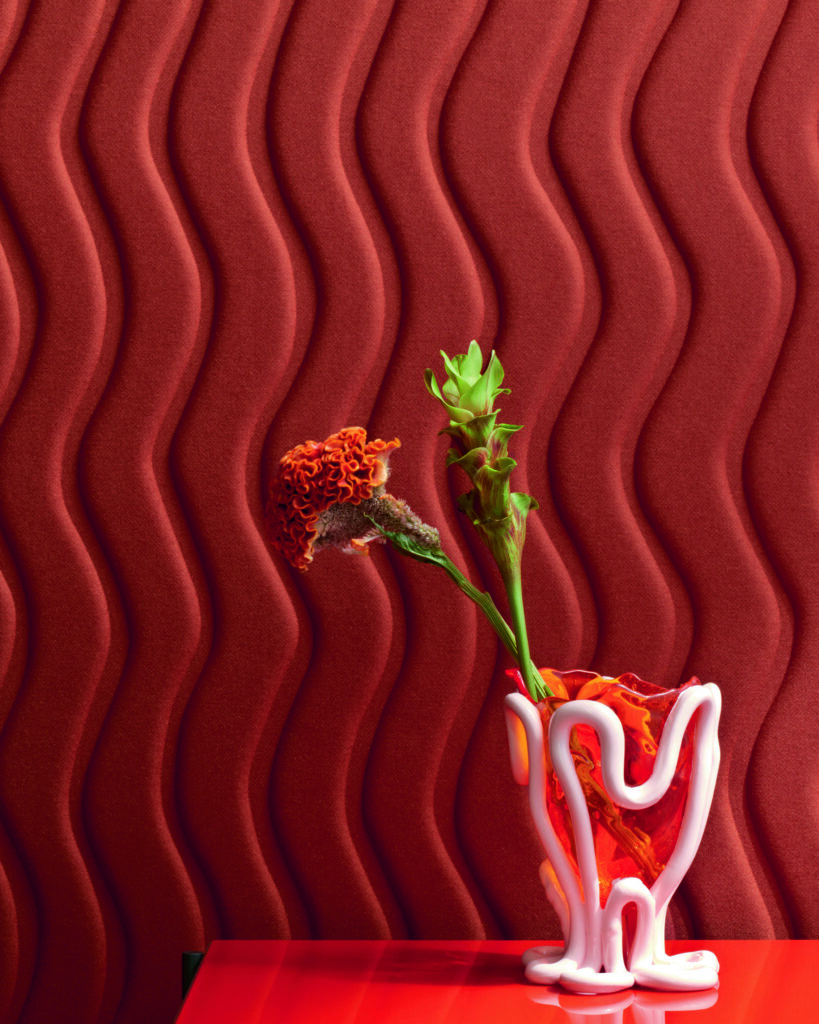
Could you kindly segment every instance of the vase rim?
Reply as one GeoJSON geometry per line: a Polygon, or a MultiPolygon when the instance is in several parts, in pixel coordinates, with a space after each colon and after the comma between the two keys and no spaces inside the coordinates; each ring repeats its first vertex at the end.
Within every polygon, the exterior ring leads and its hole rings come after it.
{"type": "MultiPolygon", "coordinates": [[[[563,671],[550,668],[539,669],[541,675],[555,694],[537,703],[545,703],[551,707],[573,700],[589,699],[596,700],[613,690],[631,693],[643,701],[675,695],[692,686],[702,684],[698,677],[692,677],[677,687],[665,687],[648,681],[629,671],[618,676],[601,675],[591,670],[579,669],[563,671]]],[[[507,669],[507,674],[516,681],[519,691],[528,696],[522,675],[517,668],[507,669]]]]}

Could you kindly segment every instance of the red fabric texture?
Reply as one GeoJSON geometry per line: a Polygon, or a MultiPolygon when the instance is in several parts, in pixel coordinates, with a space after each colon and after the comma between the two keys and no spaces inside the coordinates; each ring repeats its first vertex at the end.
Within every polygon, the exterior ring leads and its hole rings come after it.
{"type": "Polygon", "coordinates": [[[819,823],[813,792],[819,768],[819,503],[815,483],[819,232],[817,7],[808,0],[615,4],[497,0],[210,0],[24,0],[0,6],[0,958],[0,1022],[171,1022],[178,1004],[179,954],[216,938],[557,938],[557,924],[537,879],[541,851],[508,763],[502,712],[508,660],[474,607],[440,571],[379,548],[368,559],[323,550],[303,576],[291,570],[267,544],[263,512],[269,475],[284,451],[352,425],[402,444],[391,456],[390,490],[440,531],[444,547],[473,581],[500,597],[497,574],[452,500],[462,482],[446,479],[443,417],[423,386],[423,372],[476,339],[500,355],[512,393],[499,403],[505,421],[526,425],[511,441],[515,486],[541,503],[529,517],[523,576],[535,662],[640,677],[671,687],[693,674],[723,689],[722,766],[708,832],[670,914],[677,937],[819,937],[819,823]]]}

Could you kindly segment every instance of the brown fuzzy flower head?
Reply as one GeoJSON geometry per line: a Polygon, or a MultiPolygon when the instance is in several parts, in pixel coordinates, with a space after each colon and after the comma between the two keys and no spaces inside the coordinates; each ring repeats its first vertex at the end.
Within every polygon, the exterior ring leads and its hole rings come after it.
{"type": "MultiPolygon", "coordinates": [[[[326,544],[339,542],[329,535],[327,510],[334,506],[355,506],[381,495],[388,476],[388,458],[391,451],[401,445],[397,438],[388,442],[378,439],[367,442],[365,429],[349,426],[322,442],[308,441],[285,454],[272,478],[265,515],[272,544],[294,567],[304,571],[313,559],[314,551],[326,544]]],[[[355,548],[355,531],[349,539],[355,548]]]]}

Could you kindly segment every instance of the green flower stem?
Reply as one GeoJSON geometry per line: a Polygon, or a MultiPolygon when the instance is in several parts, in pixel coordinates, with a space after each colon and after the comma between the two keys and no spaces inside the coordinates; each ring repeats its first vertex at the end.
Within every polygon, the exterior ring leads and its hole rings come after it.
{"type": "Polygon", "coordinates": [[[490,594],[479,590],[466,578],[449,558],[441,552],[442,556],[437,562],[463,592],[480,607],[483,612],[507,650],[517,663],[518,660],[518,649],[514,633],[497,608],[490,594]]]}
{"type": "MultiPolygon", "coordinates": [[[[387,529],[387,517],[377,510],[378,519],[370,507],[365,509],[362,502],[361,510],[364,517],[401,553],[422,562],[439,566],[483,612],[504,646],[518,665],[529,693],[536,702],[547,696],[553,696],[530,657],[522,601],[519,560],[508,568],[503,577],[506,586],[515,629],[511,629],[495,604],[490,594],[479,590],[469,581],[440,547],[437,531],[409,530],[406,522],[420,520],[401,502],[403,517],[398,529],[387,529]]],[[[388,496],[379,500],[387,504],[388,496]]]]}
{"type": "Polygon", "coordinates": [[[532,699],[537,702],[545,697],[553,695],[531,660],[524,613],[520,564],[518,562],[508,567],[502,575],[507,594],[518,654],[518,662],[527,689],[532,699]]]}
{"type": "Polygon", "coordinates": [[[542,700],[545,696],[553,696],[530,657],[527,634],[523,612],[520,572],[517,573],[517,588],[506,586],[515,630],[511,629],[497,608],[490,594],[478,590],[458,569],[447,556],[440,552],[440,558],[436,561],[448,574],[464,593],[474,601],[482,610],[507,650],[520,667],[527,688],[534,701],[542,700]],[[517,596],[513,605],[513,595],[516,591],[517,596]]]}

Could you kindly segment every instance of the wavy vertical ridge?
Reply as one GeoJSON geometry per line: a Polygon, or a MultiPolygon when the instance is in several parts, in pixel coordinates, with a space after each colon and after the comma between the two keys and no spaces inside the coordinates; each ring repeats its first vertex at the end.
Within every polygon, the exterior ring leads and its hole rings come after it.
{"type": "MultiPolygon", "coordinates": [[[[0,900],[3,929],[1,944],[5,952],[6,968],[0,980],[0,1019],[11,1022],[17,1019],[31,983],[36,956],[37,916],[32,887],[22,861],[3,821],[0,831],[0,900]]],[[[20,281],[30,284],[27,273],[19,267],[25,263],[14,228],[4,208],[0,212],[0,300],[2,331],[0,342],[0,428],[18,393],[30,351],[31,305],[20,281]]],[[[25,670],[29,619],[25,593],[13,558],[3,535],[0,546],[0,619],[4,628],[0,660],[0,738],[10,710],[17,699],[25,670]]],[[[8,58],[19,41],[21,25],[25,18],[25,7],[10,4],[3,7],[0,29],[0,74],[5,72],[8,58]]]]}
{"type": "MultiPolygon", "coordinates": [[[[633,671],[645,678],[673,686],[679,682],[691,640],[692,613],[687,593],[643,506],[640,491],[640,449],[644,423],[678,357],[687,328],[690,298],[687,276],[654,203],[634,151],[632,117],[635,98],[655,52],[671,22],[676,5],[659,1],[634,13],[590,6],[556,106],[550,138],[551,152],[560,178],[582,227],[600,285],[602,304],[594,335],[557,419],[550,454],[557,503],[590,577],[599,623],[597,647],[589,661],[604,672],[633,671]],[[589,502],[589,476],[594,482],[594,500],[589,502]]],[[[684,928],[681,898],[674,905],[675,926],[684,928]]]]}
{"type": "MultiPolygon", "coordinates": [[[[281,438],[279,452],[305,437],[324,437],[373,404],[373,371],[383,373],[386,307],[381,262],[361,206],[362,187],[355,143],[355,110],[366,72],[366,55],[373,51],[383,20],[379,3],[341,7],[333,20],[317,19],[321,5],[307,4],[293,11],[276,67],[272,109],[273,145],[279,181],[289,197],[289,205],[310,256],[316,278],[316,308],[312,334],[295,385],[278,413],[271,438],[281,438]],[[343,393],[315,422],[304,421],[303,410],[317,408],[317,392],[327,386],[323,371],[328,355],[337,366],[336,380],[343,393]],[[323,67],[321,84],[310,79],[308,54],[323,67]]],[[[378,664],[358,670],[354,691],[345,695],[337,726],[323,742],[333,754],[310,776],[298,768],[306,754],[302,738],[328,698],[328,690],[316,682],[333,678],[318,655],[307,669],[293,703],[277,754],[272,779],[272,808],[277,827],[288,836],[288,859],[309,902],[313,935],[403,934],[404,925],[378,861],[373,854],[355,790],[363,776],[373,716],[378,706],[378,664]],[[346,900],[328,891],[315,862],[333,851],[345,880],[346,900]],[[304,815],[304,805],[325,807],[323,815],[304,815]],[[350,900],[359,902],[354,912],[350,900]]],[[[391,608],[379,580],[367,566],[344,567],[335,571],[356,584],[353,588],[386,637],[393,632],[391,608]]],[[[298,588],[310,622],[327,618],[323,595],[308,587],[298,588]]],[[[348,644],[359,627],[345,618],[348,644]]],[[[338,584],[330,588],[331,600],[337,600],[338,584]]],[[[332,635],[342,640],[337,626],[332,635]]]]}
{"type": "MultiPolygon", "coordinates": [[[[545,188],[534,167],[531,149],[539,141],[544,147],[550,121],[538,110],[544,94],[558,91],[573,38],[576,5],[554,5],[546,19],[540,9],[514,19],[510,5],[496,4],[486,6],[446,95],[441,122],[441,154],[447,182],[458,210],[493,281],[499,313],[497,347],[513,394],[504,403],[504,418],[519,419],[514,407],[532,408],[527,431],[516,439],[514,454],[519,463],[514,487],[536,493],[541,508],[527,523],[526,566],[532,595],[540,584],[559,594],[554,602],[531,602],[527,610],[534,656],[544,663],[574,663],[581,658],[585,620],[580,590],[585,580],[537,472],[545,464],[548,439],[560,400],[555,383],[564,365],[574,360],[585,317],[585,278],[573,234],[556,209],[553,193],[545,188]],[[505,62],[502,55],[516,45],[517,61],[505,62]],[[538,356],[523,373],[522,358],[526,353],[538,356]]],[[[538,904],[536,878],[524,895],[519,884],[529,844],[516,851],[521,860],[520,873],[512,868],[508,849],[500,856],[509,809],[515,798],[496,781],[505,777],[507,756],[495,729],[506,682],[490,688],[469,743],[458,784],[457,830],[468,862],[506,932],[537,928],[529,916],[538,904]]],[[[469,544],[485,579],[495,581],[496,571],[481,545],[469,544]]],[[[464,339],[452,339],[446,347],[463,345],[464,339]]],[[[529,824],[523,819],[518,823],[525,834],[529,824]]]]}
{"type": "Polygon", "coordinates": [[[168,763],[184,705],[203,660],[207,628],[186,556],[176,536],[179,512],[167,468],[171,435],[195,360],[201,312],[201,291],[197,266],[161,170],[153,156],[158,110],[163,126],[179,59],[178,44],[183,38],[192,7],[191,3],[120,8],[85,99],[82,137],[120,258],[124,298],[120,340],[107,386],[84,439],[84,465],[87,500],[117,580],[131,640],[117,690],[89,767],[85,801],[97,853],[113,891],[128,945],[130,969],[117,1011],[117,1021],[153,1019],[176,978],[178,948],[200,948],[215,927],[210,895],[181,833],[168,763]],[[141,721],[139,757],[135,761],[132,722],[141,721]],[[141,60],[127,59],[137,40],[142,43],[141,60]],[[145,848],[134,847],[134,830],[146,838],[145,848]],[[139,979],[151,974],[158,982],[147,989],[139,979]],[[179,339],[172,349],[163,342],[167,335],[179,339]]]}
{"type": "MultiPolygon", "coordinates": [[[[774,30],[759,4],[743,23],[715,15],[710,28],[732,40],[732,61],[719,64],[709,59],[698,67],[696,81],[690,69],[681,70],[680,57],[705,30],[708,19],[704,10],[679,12],[644,85],[641,112],[642,156],[657,190],[664,214],[693,271],[695,309],[681,356],[646,430],[659,465],[676,465],[683,475],[708,478],[709,488],[702,496],[696,543],[698,566],[694,569],[691,524],[683,528],[681,514],[672,508],[667,487],[647,465],[645,496],[654,509],[661,490],[664,509],[660,529],[688,587],[695,613],[695,633],[688,665],[699,674],[720,680],[729,710],[722,731],[737,760],[727,759],[723,774],[743,777],[750,741],[760,723],[754,719],[770,703],[779,671],[788,627],[764,562],[760,560],[739,485],[741,454],[779,344],[782,315],[781,271],[775,251],[740,180],[731,150],[729,125],[740,139],[754,78],[774,30]],[[648,104],[653,116],[679,124],[681,143],[671,152],[649,151],[657,120],[648,121],[648,104]],[[740,647],[736,608],[768,625],[752,653],[740,647]],[[726,236],[749,268],[743,278],[731,280],[722,263],[726,236]],[[659,82],[670,73],[680,76],[677,91],[659,103],[659,82]],[[742,700],[731,700],[737,663],[744,665],[745,689],[742,700]],[[718,339],[730,335],[741,345],[742,363],[718,339]],[[704,89],[718,99],[712,108],[697,106],[704,89]],[[693,196],[690,182],[708,180],[710,191],[693,196]],[[718,207],[722,234],[717,236],[708,230],[718,207]],[[696,150],[684,140],[697,137],[704,141],[696,150]],[[719,415],[711,403],[719,393],[719,415]]],[[[704,846],[707,855],[694,866],[687,893],[702,891],[698,864],[718,862],[717,841],[744,867],[734,875],[740,889],[730,897],[733,914],[741,913],[747,933],[782,929],[774,904],[764,905],[768,883],[741,807],[743,784],[738,780],[720,788],[704,846]]]]}
{"type": "MultiPolygon", "coordinates": [[[[476,267],[475,254],[446,192],[437,141],[441,107],[453,74],[480,15],[480,4],[464,4],[459,11],[436,4],[427,11],[417,11],[395,4],[371,71],[358,115],[358,131],[365,172],[391,239],[402,295],[402,320],[375,420],[387,424],[377,433],[413,437],[413,408],[400,398],[397,381],[421,381],[427,360],[418,339],[453,337],[453,324],[460,324],[459,337],[480,336],[493,312],[483,288],[486,278],[476,267]],[[427,253],[425,264],[413,258],[420,248],[427,253]],[[441,278],[439,267],[450,267],[448,279],[441,278]]],[[[498,927],[462,856],[455,821],[456,784],[471,726],[486,685],[486,674],[479,669],[471,692],[465,686],[479,663],[447,642],[444,622],[432,626],[419,612],[426,600],[440,603],[458,617],[465,642],[476,643],[474,611],[428,575],[417,577],[414,566],[394,563],[405,608],[409,644],[374,737],[364,797],[366,822],[406,917],[410,935],[442,935],[455,928],[479,935],[498,927]],[[401,781],[390,766],[420,763],[417,728],[407,727],[425,706],[436,731],[424,750],[423,778],[401,781]],[[448,689],[423,676],[423,650],[447,651],[448,689]],[[424,823],[417,836],[403,836],[400,823],[408,809],[424,823]],[[423,908],[417,899],[420,884],[435,894],[432,905],[423,908]],[[428,865],[422,880],[412,868],[421,861],[428,865]],[[411,801],[399,811],[397,801],[411,801]]],[[[423,518],[441,527],[444,547],[455,551],[453,525],[440,503],[439,486],[425,480],[420,466],[435,458],[431,443],[413,447],[411,463],[402,463],[400,492],[423,518]]]]}
{"type": "Polygon", "coordinates": [[[604,301],[595,337],[556,423],[552,450],[553,481],[557,485],[559,505],[592,574],[601,630],[593,662],[607,672],[619,672],[625,665],[646,678],[677,681],[687,642],[685,597],[673,591],[673,574],[642,515],[633,484],[635,452],[643,419],[659,389],[669,352],[681,344],[687,311],[680,308],[676,281],[665,248],[647,209],[625,130],[636,90],[653,49],[656,25],[665,12],[663,3],[642,9],[640,22],[614,11],[590,10],[556,109],[551,136],[554,158],[584,227],[601,282],[604,301]],[[655,641],[643,648],[632,627],[637,620],[645,626],[644,637],[667,638],[664,652],[655,641]],[[585,481],[590,471],[596,481],[597,501],[587,502],[585,481]],[[627,575],[634,583],[626,594],[615,581],[627,575]],[[618,59],[615,67],[605,58],[611,40],[618,59]],[[596,159],[585,159],[590,148],[596,159]]]}
{"type": "MultiPolygon", "coordinates": [[[[521,373],[521,366],[504,358],[509,379],[516,382],[511,401],[534,409],[532,426],[517,440],[522,449],[519,487],[530,489],[525,477],[544,465],[546,445],[559,404],[554,386],[583,332],[585,280],[573,234],[556,209],[553,197],[538,177],[530,152],[535,141],[544,142],[549,123],[536,110],[545,92],[556,87],[559,55],[572,31],[573,7],[560,6],[546,25],[541,11],[531,13],[526,24],[509,22],[510,9],[495,4],[487,8],[450,91],[444,112],[445,168],[459,209],[472,233],[495,282],[500,312],[497,346],[502,355],[521,349],[539,357],[533,372],[521,373]],[[496,69],[504,49],[525,36],[527,48],[502,76],[496,69]],[[547,253],[552,248],[561,254],[556,268],[548,268],[547,253]],[[517,113],[510,119],[507,108],[514,102],[517,113]],[[506,271],[520,259],[514,276],[506,271]]],[[[550,655],[551,662],[577,662],[582,641],[580,582],[582,571],[565,549],[560,523],[542,495],[540,514],[531,518],[527,550],[552,565],[561,595],[567,594],[567,605],[553,614],[554,622],[532,621],[534,630],[558,634],[566,653],[550,655]],[[547,534],[540,529],[541,520],[548,516],[547,534]]],[[[530,488],[536,490],[540,481],[535,477],[530,488]]]]}
{"type": "Polygon", "coordinates": [[[19,1019],[36,1019],[55,997],[74,1005],[90,1019],[106,1012],[116,998],[117,968],[92,975],[80,971],[76,950],[117,961],[118,938],[111,903],[87,843],[79,807],[79,787],[99,720],[94,698],[104,703],[111,684],[112,624],[103,568],[88,529],[76,483],[77,447],[104,366],[105,304],[101,262],[91,222],[83,207],[85,193],[81,158],[61,134],[76,120],[78,100],[107,18],[101,3],[76,18],[61,4],[50,9],[48,21],[38,9],[28,12],[27,31],[4,72],[0,100],[6,143],[0,165],[7,202],[32,264],[40,307],[34,355],[6,420],[0,459],[3,464],[7,534],[22,575],[32,613],[31,641],[25,675],[3,732],[0,762],[9,784],[3,792],[3,811],[16,845],[23,851],[39,917],[34,975],[19,1019]],[[66,953],[59,922],[71,906],[78,944],[66,953]],[[48,67],[42,90],[33,95],[25,80],[31,67],[48,67]],[[8,489],[28,497],[23,519],[8,506],[8,489]],[[56,32],[66,64],[59,68],[42,59],[54,45],[56,32]],[[30,765],[43,760],[56,767],[46,779],[37,779],[30,765]],[[43,424],[36,406],[48,395],[51,416],[43,424]],[[46,848],[36,841],[47,821],[52,840],[46,848]],[[61,265],[61,253],[71,251],[75,258],[70,271],[61,265]],[[83,625],[67,640],[60,632],[75,621],[83,625]],[[79,313],[72,304],[78,296],[84,305],[79,313]],[[44,699],[52,712],[42,715],[44,699]]]}
{"type": "MultiPolygon", "coordinates": [[[[247,479],[248,466],[259,470],[262,419],[268,414],[271,386],[277,379],[277,359],[289,353],[294,327],[294,290],[289,255],[262,192],[248,152],[248,111],[256,75],[277,22],[278,4],[258,3],[233,26],[234,49],[223,55],[220,39],[236,15],[227,4],[211,7],[201,17],[181,73],[173,112],[177,163],[183,190],[213,267],[215,286],[214,316],[204,362],[175,439],[175,462],[187,499],[187,515],[200,546],[219,628],[209,657],[187,707],[180,744],[179,780],[188,795],[184,811],[187,830],[206,869],[226,935],[289,935],[303,917],[302,905],[269,825],[257,818],[265,804],[266,779],[253,764],[277,698],[277,682],[285,676],[294,645],[282,643],[293,617],[259,533],[261,514],[256,489],[247,479]],[[216,119],[219,145],[191,130],[205,110],[216,119]],[[283,630],[281,638],[269,634],[268,608],[276,608],[283,630]],[[221,710],[224,731],[215,736],[208,725],[221,710]],[[240,681],[235,679],[231,668],[236,658],[247,667],[240,681]],[[277,325],[276,349],[267,341],[271,322],[277,325]],[[214,453],[223,472],[210,472],[214,453]],[[209,451],[201,447],[202,436],[213,438],[209,451]],[[210,186],[218,180],[227,202],[210,186]],[[224,746],[227,734],[234,738],[231,748],[224,746]],[[226,813],[233,827],[224,833],[226,813]]],[[[264,111],[257,102],[253,109],[260,118],[264,111]]]]}
{"type": "Polygon", "coordinates": [[[803,829],[812,812],[802,782],[813,770],[815,753],[803,740],[815,719],[814,701],[805,698],[815,640],[813,624],[816,620],[814,540],[817,526],[817,498],[811,482],[816,424],[812,383],[817,372],[812,334],[816,316],[815,235],[808,225],[815,208],[815,189],[819,174],[819,147],[816,136],[819,84],[814,63],[816,16],[808,4],[788,4],[759,81],[751,111],[749,139],[755,172],[794,262],[796,295],[784,343],[766,397],[748,442],[746,484],[757,529],[789,595],[795,614],[794,642],[786,674],[759,732],[749,770],[749,801],[797,938],[813,933],[816,923],[808,875],[804,870],[816,845],[815,829],[803,829]],[[799,858],[785,856],[784,837],[798,833],[802,836],[799,858]],[[783,801],[773,779],[791,796],[783,801]],[[787,747],[796,757],[781,757],[787,747]]]}
{"type": "MultiPolygon", "coordinates": [[[[317,32],[315,4],[293,9],[277,60],[271,97],[272,145],[279,183],[288,198],[289,209],[311,260],[316,287],[316,303],[310,338],[293,391],[277,414],[271,437],[275,439],[283,428],[293,440],[282,442],[278,452],[307,436],[325,436],[314,426],[293,424],[301,409],[312,406],[310,391],[325,384],[313,372],[325,351],[339,357],[338,381],[346,391],[333,413],[341,418],[325,431],[366,419],[354,410],[372,404],[372,370],[378,365],[383,329],[384,298],[379,266],[350,176],[355,157],[352,131],[360,48],[368,35],[377,4],[341,11],[317,32]],[[318,59],[326,74],[325,88],[317,89],[305,74],[308,65],[304,45],[309,36],[317,45],[308,59],[318,59]],[[355,344],[355,358],[345,358],[345,344],[355,344]],[[298,172],[300,165],[312,168],[307,176],[298,172]]],[[[343,700],[343,713],[322,744],[328,754],[309,776],[298,768],[306,752],[303,739],[327,698],[327,690],[315,687],[316,677],[333,678],[333,673],[316,671],[315,658],[304,674],[290,706],[275,757],[271,779],[271,809],[276,829],[289,837],[285,843],[287,861],[307,904],[312,935],[342,934],[349,937],[401,933],[400,915],[393,905],[361,823],[355,789],[356,763],[354,752],[368,715],[377,670],[362,672],[353,684],[362,697],[343,700]],[[322,880],[320,865],[329,856],[338,867],[342,897],[322,880]],[[305,815],[304,806],[321,807],[321,814],[305,815]]],[[[367,571],[355,575],[355,589],[366,602],[378,602],[377,580],[367,571]]],[[[323,620],[322,601],[299,587],[310,620],[323,620]]],[[[378,607],[377,616],[383,622],[384,610],[378,607]]],[[[392,631],[387,618],[385,633],[392,631]]]]}

